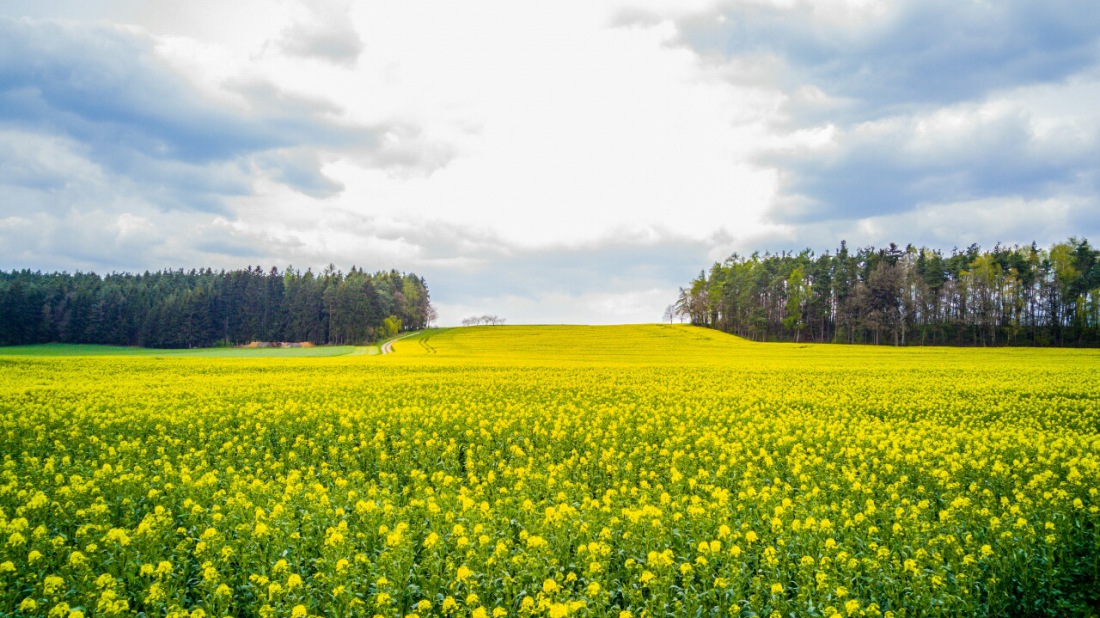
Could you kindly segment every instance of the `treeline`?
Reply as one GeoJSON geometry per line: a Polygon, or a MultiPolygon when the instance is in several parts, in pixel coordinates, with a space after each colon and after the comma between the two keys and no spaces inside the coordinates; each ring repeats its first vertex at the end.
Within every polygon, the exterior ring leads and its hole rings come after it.
{"type": "Polygon", "coordinates": [[[949,252],[891,244],[887,249],[868,247],[851,252],[843,241],[836,252],[817,255],[812,251],[731,257],[682,288],[674,310],[698,325],[708,326],[755,340],[835,342],[904,345],[1029,345],[1100,346],[1100,252],[1085,240],[1071,239],[1044,249],[1037,246],[998,246],[984,251],[977,245],[949,252]]]}
{"type": "Polygon", "coordinates": [[[242,344],[254,341],[289,341],[322,344],[359,344],[407,330],[421,329],[436,318],[425,281],[415,275],[389,271],[370,273],[354,267],[346,275],[331,265],[318,275],[311,271],[264,269],[257,266],[239,270],[169,270],[141,274],[115,273],[102,277],[93,273],[0,272],[0,346],[54,342],[107,344],[167,348],[201,347],[242,344]]]}

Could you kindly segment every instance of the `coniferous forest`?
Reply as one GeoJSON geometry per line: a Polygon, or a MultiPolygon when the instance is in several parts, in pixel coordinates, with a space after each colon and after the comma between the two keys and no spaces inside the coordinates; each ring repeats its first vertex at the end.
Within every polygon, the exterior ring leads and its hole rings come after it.
{"type": "Polygon", "coordinates": [[[681,291],[674,309],[694,324],[712,327],[754,340],[832,342],[902,345],[985,345],[1100,346],[1100,252],[1086,241],[1073,238],[1045,249],[1037,246],[996,246],[986,251],[976,245],[947,252],[911,246],[850,250],[844,241],[836,252],[817,255],[812,251],[732,257],[704,272],[681,291]]]}
{"type": "Polygon", "coordinates": [[[0,346],[54,342],[103,344],[169,348],[200,347],[243,344],[254,341],[311,342],[315,344],[360,344],[403,331],[423,328],[435,318],[424,279],[395,271],[371,273],[355,268],[345,274],[330,266],[319,274],[289,268],[283,272],[250,267],[242,270],[168,270],[142,274],[44,273],[27,271],[0,272],[0,346]]]}

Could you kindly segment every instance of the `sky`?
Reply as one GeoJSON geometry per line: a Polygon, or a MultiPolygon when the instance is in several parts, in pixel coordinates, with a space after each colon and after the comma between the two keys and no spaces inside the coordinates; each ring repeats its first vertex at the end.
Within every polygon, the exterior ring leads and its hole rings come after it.
{"type": "Polygon", "coordinates": [[[425,277],[442,325],[456,325],[468,315],[495,314],[512,323],[627,323],[656,321],[692,276],[734,253],[771,252],[909,243],[939,248],[1060,242],[1072,235],[1100,241],[1100,12],[1077,0],[731,0],[424,1],[214,0],[0,0],[0,269],[113,272],[202,267],[395,268],[425,277]]]}

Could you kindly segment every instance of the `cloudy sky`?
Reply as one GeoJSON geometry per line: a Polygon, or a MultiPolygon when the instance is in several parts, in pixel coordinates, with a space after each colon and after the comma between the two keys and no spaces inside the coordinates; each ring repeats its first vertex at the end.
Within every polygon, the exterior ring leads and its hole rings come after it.
{"type": "Polygon", "coordinates": [[[497,313],[513,323],[605,323],[654,321],[692,275],[735,251],[830,250],[844,238],[852,245],[911,243],[940,247],[1062,241],[1071,234],[1100,240],[1100,11],[1077,0],[733,0],[728,2],[632,0],[334,2],[311,0],[72,0],[0,1],[0,269],[139,271],[164,268],[269,266],[399,268],[425,276],[444,326],[476,313],[497,313]]]}

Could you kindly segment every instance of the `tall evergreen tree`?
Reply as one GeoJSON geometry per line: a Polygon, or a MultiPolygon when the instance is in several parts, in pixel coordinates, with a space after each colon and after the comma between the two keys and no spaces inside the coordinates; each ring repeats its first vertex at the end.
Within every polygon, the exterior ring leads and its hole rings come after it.
{"type": "Polygon", "coordinates": [[[380,337],[385,319],[391,317],[405,329],[425,328],[432,311],[426,282],[418,276],[390,270],[371,274],[354,266],[347,276],[330,265],[321,276],[289,269],[281,273],[276,267],[266,271],[258,266],[235,271],[181,270],[139,274],[113,273],[104,277],[88,273],[0,272],[0,345],[43,343],[51,341],[161,347],[193,347],[240,344],[252,341],[307,341],[315,343],[363,343],[380,337]]]}

